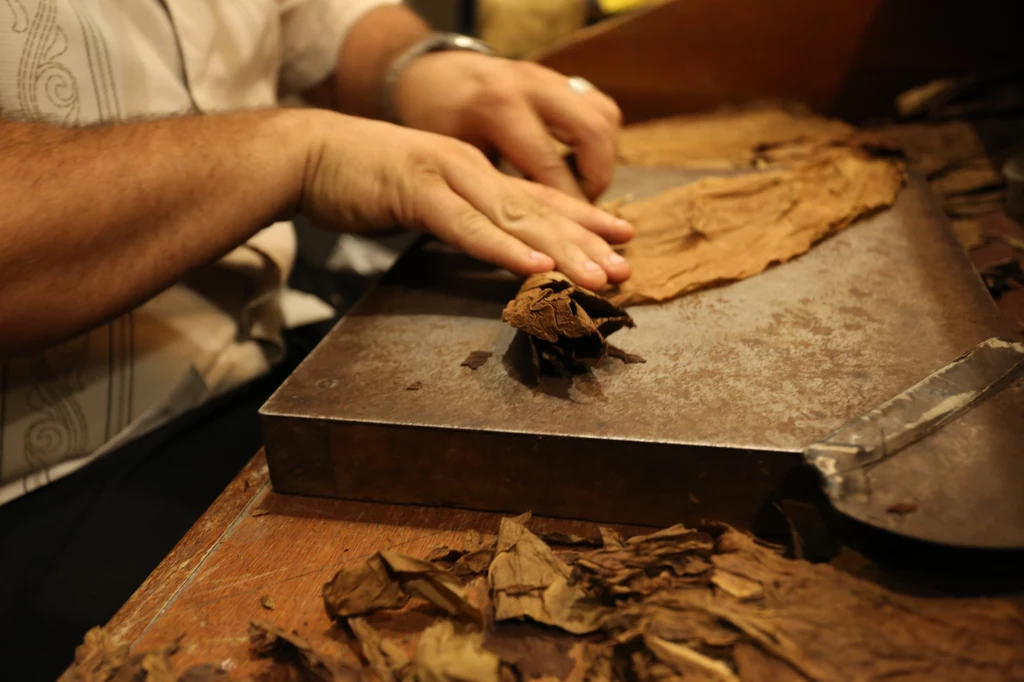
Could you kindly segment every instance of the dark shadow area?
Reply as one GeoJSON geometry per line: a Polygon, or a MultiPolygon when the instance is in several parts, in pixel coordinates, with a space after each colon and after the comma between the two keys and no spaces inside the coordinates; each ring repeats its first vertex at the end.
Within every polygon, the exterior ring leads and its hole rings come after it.
{"type": "Polygon", "coordinates": [[[859,44],[837,98],[828,113],[855,121],[892,116],[894,97],[905,90],[939,78],[952,78],[1024,66],[1024,52],[1020,48],[1020,4],[1015,0],[980,0],[973,2],[960,2],[956,0],[887,0],[881,2],[859,44]]]}

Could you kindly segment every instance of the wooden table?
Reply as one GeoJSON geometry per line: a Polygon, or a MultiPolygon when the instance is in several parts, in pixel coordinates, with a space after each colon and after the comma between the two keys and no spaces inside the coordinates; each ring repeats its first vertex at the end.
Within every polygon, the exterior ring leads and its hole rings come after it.
{"type": "MultiPolygon", "coordinates": [[[[303,633],[327,653],[353,664],[357,660],[345,637],[326,617],[320,596],[321,586],[342,567],[360,562],[384,548],[420,557],[436,547],[458,543],[466,529],[495,534],[500,515],[451,509],[375,504],[274,494],[262,451],[249,463],[108,624],[112,635],[140,652],[186,635],[175,661],[178,671],[199,663],[220,663],[243,679],[265,669],[267,662],[250,659],[247,630],[250,620],[263,619],[303,633]],[[263,608],[259,600],[266,594],[276,603],[273,611],[263,608]]],[[[538,518],[530,526],[536,531],[554,530],[587,535],[595,529],[592,523],[538,518]]],[[[1011,326],[1024,332],[1024,297],[1003,297],[999,305],[1011,326]]],[[[1024,581],[1013,579],[1009,587],[990,588],[1024,607],[1024,581]]],[[[980,269],[990,257],[991,245],[974,248],[970,255],[980,269]]],[[[1024,239],[1024,228],[1004,220],[1000,229],[1024,239]]],[[[964,583],[953,566],[946,586],[964,583]]],[[[911,574],[898,581],[913,587],[922,581],[911,574]]],[[[871,566],[864,575],[879,579],[877,567],[871,566]]],[[[1007,575],[1023,561],[1019,552],[1007,575]]],[[[643,529],[619,527],[625,534],[643,529]]]]}
{"type": "MultiPolygon", "coordinates": [[[[497,532],[500,515],[452,509],[377,504],[276,494],[271,488],[264,454],[260,451],[241,472],[107,625],[112,636],[142,652],[186,635],[174,660],[178,672],[200,663],[219,663],[242,679],[266,669],[268,662],[250,658],[247,631],[250,620],[265,620],[306,635],[324,653],[353,665],[357,660],[342,631],[332,625],[323,608],[321,588],[341,567],[365,561],[377,551],[391,549],[422,558],[436,547],[459,543],[467,529],[490,535],[497,532]],[[273,600],[273,611],[260,604],[264,595],[273,600]]],[[[530,523],[532,530],[592,534],[596,527],[593,523],[539,518],[530,523]]],[[[405,626],[396,620],[392,628],[375,623],[391,635],[405,626]]],[[[619,526],[619,530],[630,534],[643,529],[619,526]]]]}

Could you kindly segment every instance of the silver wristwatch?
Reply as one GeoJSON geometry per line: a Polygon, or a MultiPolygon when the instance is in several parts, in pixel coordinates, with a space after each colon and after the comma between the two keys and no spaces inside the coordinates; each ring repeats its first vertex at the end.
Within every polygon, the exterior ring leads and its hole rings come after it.
{"type": "Polygon", "coordinates": [[[457,50],[470,51],[488,55],[495,55],[495,50],[485,43],[472,37],[453,33],[435,33],[409,47],[395,58],[389,67],[382,84],[382,108],[386,120],[396,123],[400,122],[397,113],[394,99],[396,87],[399,79],[407,66],[415,59],[426,54],[443,51],[457,50]]]}

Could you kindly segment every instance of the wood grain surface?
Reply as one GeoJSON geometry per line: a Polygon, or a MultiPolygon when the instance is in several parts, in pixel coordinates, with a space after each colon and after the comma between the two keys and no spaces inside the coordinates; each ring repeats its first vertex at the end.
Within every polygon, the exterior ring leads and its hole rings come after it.
{"type": "MultiPolygon", "coordinates": [[[[487,535],[496,533],[500,515],[451,509],[365,503],[275,494],[270,488],[264,454],[259,452],[107,626],[116,637],[141,652],[184,635],[180,652],[173,658],[177,671],[199,663],[219,663],[241,678],[264,671],[269,662],[250,657],[247,631],[250,620],[261,619],[303,633],[331,660],[354,665],[358,661],[343,632],[326,618],[320,588],[343,566],[364,561],[379,550],[390,549],[422,558],[438,546],[460,546],[467,529],[487,535]],[[262,596],[269,596],[274,605],[273,611],[260,606],[262,596]]],[[[403,634],[423,629],[430,614],[414,607],[401,615],[376,615],[370,623],[401,641],[403,634]]],[[[556,530],[567,533],[597,534],[593,523],[537,518],[530,525],[536,532],[556,530]]],[[[618,526],[619,530],[629,535],[646,529],[618,526]]]]}

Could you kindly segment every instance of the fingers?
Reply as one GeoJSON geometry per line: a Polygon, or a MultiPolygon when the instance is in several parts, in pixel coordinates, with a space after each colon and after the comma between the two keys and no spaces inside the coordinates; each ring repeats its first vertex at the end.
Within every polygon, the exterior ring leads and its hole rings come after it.
{"type": "MultiPolygon", "coordinates": [[[[446,178],[453,189],[471,204],[493,224],[522,243],[550,256],[559,270],[581,285],[593,289],[600,289],[610,282],[623,282],[631,273],[630,267],[623,258],[614,252],[605,239],[524,189],[522,182],[493,171],[484,176],[474,164],[454,163],[446,168],[446,178]]],[[[606,215],[585,214],[574,205],[564,204],[592,224],[601,224],[601,229],[614,233],[624,229],[606,215]]]]}
{"type": "Polygon", "coordinates": [[[552,188],[533,182],[517,178],[510,178],[519,184],[524,191],[561,214],[593,232],[611,244],[619,244],[627,242],[634,236],[635,230],[630,223],[607,212],[591,204],[572,197],[552,188]]]}
{"type": "Polygon", "coordinates": [[[495,225],[490,219],[453,191],[439,176],[435,181],[424,187],[419,208],[421,221],[426,229],[445,242],[476,258],[492,263],[521,275],[543,272],[556,268],[556,263],[551,257],[524,243],[511,234],[495,225]]]}
{"type": "Polygon", "coordinates": [[[581,177],[581,187],[585,195],[591,199],[598,197],[611,183],[615,167],[618,136],[618,128],[593,101],[601,99],[595,90],[580,94],[563,87],[558,88],[546,86],[537,87],[530,95],[537,110],[556,138],[574,148],[581,177]]]}
{"type": "Polygon", "coordinates": [[[560,190],[566,194],[583,198],[581,189],[569,168],[556,150],[546,126],[527,99],[521,96],[509,96],[494,100],[482,115],[481,125],[487,138],[502,152],[506,159],[531,179],[560,190]]]}

